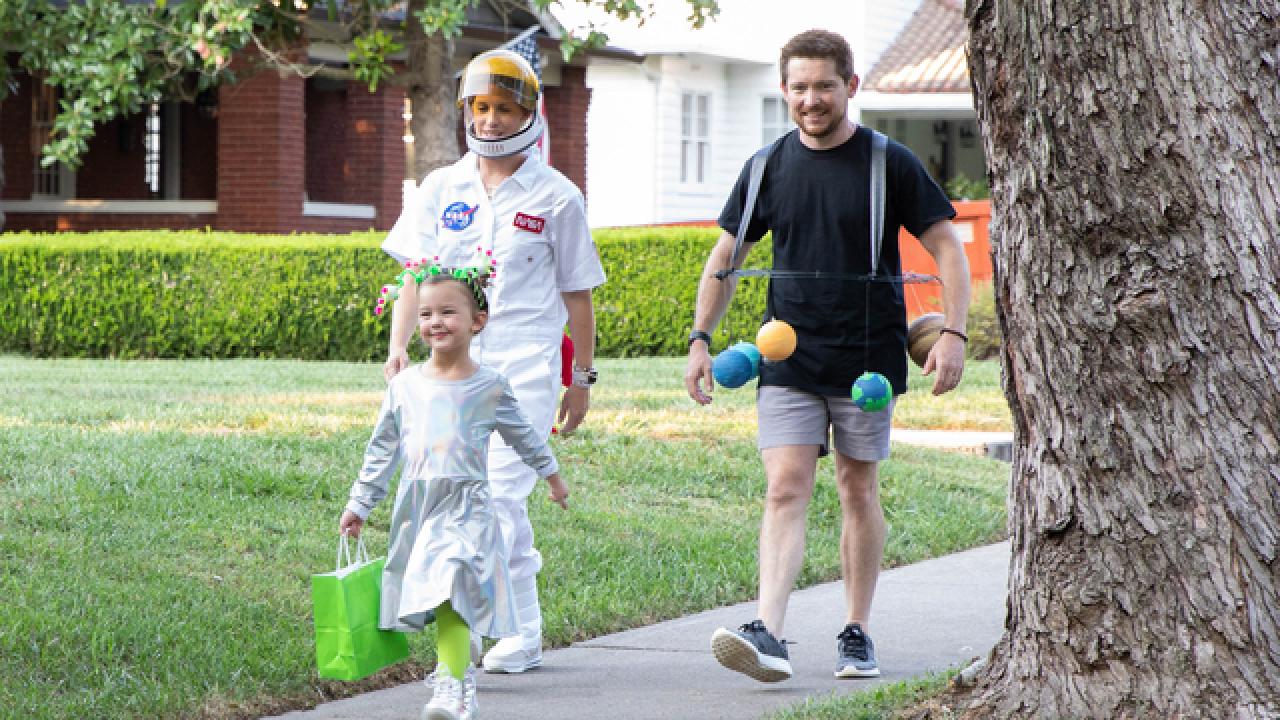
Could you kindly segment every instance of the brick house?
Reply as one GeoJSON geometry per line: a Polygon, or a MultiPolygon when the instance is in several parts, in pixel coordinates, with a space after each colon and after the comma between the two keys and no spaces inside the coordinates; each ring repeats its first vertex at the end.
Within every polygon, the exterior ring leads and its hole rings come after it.
{"type": "MultiPolygon", "coordinates": [[[[163,102],[99,127],[79,170],[39,167],[39,149],[51,126],[57,100],[56,92],[23,72],[14,72],[15,90],[0,105],[0,147],[5,181],[0,197],[6,230],[77,231],[120,229],[211,229],[262,233],[341,232],[390,228],[400,213],[406,170],[404,90],[383,85],[374,94],[361,84],[318,75],[307,78],[266,69],[187,102],[163,102]]],[[[552,164],[585,189],[587,91],[584,59],[562,64],[557,39],[539,30],[537,43],[546,62],[543,75],[552,164]]],[[[475,54],[502,44],[523,28],[472,20],[456,43],[455,66],[460,69],[475,54]]],[[[313,46],[305,49],[313,62],[336,61],[346,57],[342,48],[313,46]]]]}

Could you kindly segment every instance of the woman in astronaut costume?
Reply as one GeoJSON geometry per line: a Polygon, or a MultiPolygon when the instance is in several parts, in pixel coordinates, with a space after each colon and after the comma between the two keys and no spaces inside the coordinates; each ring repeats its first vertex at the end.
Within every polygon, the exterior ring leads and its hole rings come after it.
{"type": "MultiPolygon", "coordinates": [[[[476,360],[506,375],[522,408],[540,435],[547,438],[557,417],[562,336],[567,323],[574,345],[573,383],[564,393],[558,413],[565,434],[576,428],[588,412],[590,387],[596,375],[593,365],[595,326],[591,290],[606,279],[590,235],[581,190],[530,150],[544,130],[536,103],[540,90],[535,73],[522,57],[503,49],[477,55],[463,72],[459,93],[469,151],[455,164],[435,170],[416,188],[382,248],[399,261],[436,258],[444,266],[479,265],[490,252],[498,267],[488,291],[490,315],[487,331],[477,336],[470,351],[476,360]]],[[[543,560],[534,545],[525,503],[538,477],[499,436],[493,438],[489,455],[489,477],[495,508],[507,548],[521,635],[500,640],[482,659],[488,672],[521,672],[541,665],[541,617],[535,578],[543,560]]],[[[389,356],[384,369],[388,380],[409,365],[406,347],[416,325],[415,292],[402,292],[393,309],[389,356]]]]}

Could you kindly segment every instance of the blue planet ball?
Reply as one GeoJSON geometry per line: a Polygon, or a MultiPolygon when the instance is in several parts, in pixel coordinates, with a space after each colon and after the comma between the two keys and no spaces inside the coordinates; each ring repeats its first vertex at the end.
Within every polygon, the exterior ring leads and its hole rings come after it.
{"type": "Polygon", "coordinates": [[[887,408],[892,398],[892,388],[889,382],[882,374],[874,372],[866,372],[859,377],[852,386],[851,395],[854,405],[867,412],[877,412],[887,408]]]}
{"type": "Polygon", "coordinates": [[[746,354],[732,347],[723,351],[714,358],[712,368],[714,378],[717,384],[729,388],[739,388],[755,376],[751,360],[746,354]]]}
{"type": "Polygon", "coordinates": [[[753,376],[758,375],[762,356],[759,350],[753,343],[743,341],[735,344],[730,349],[736,350],[743,353],[751,360],[753,376]]]}

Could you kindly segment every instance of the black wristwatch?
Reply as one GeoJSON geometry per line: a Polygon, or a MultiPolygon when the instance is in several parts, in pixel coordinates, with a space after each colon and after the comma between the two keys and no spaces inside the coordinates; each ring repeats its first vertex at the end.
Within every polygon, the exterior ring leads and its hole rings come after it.
{"type": "Polygon", "coordinates": [[[597,382],[598,376],[598,372],[594,367],[590,368],[582,368],[575,365],[572,368],[572,384],[577,387],[585,388],[589,388],[597,382]]]}
{"type": "Polygon", "coordinates": [[[711,342],[711,337],[708,333],[694,329],[690,334],[688,338],[688,342],[690,347],[695,340],[702,340],[710,350],[711,342]]]}

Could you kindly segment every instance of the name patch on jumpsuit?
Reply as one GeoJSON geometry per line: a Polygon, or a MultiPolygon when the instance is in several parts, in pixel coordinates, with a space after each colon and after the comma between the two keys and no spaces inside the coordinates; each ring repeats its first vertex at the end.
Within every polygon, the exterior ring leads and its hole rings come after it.
{"type": "Polygon", "coordinates": [[[513,225],[518,228],[538,234],[542,234],[545,224],[545,219],[537,216],[533,216],[518,212],[514,217],[513,225]]]}
{"type": "Polygon", "coordinates": [[[462,231],[471,225],[478,206],[469,206],[464,202],[459,201],[452,203],[446,207],[441,216],[441,222],[445,228],[454,231],[462,231]]]}

